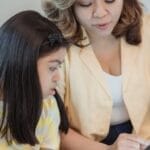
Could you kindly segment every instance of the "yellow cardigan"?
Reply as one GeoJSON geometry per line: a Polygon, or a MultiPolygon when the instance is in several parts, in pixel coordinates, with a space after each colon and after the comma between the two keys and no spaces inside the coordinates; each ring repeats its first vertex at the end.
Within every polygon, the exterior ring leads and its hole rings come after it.
{"type": "MultiPolygon", "coordinates": [[[[64,66],[64,70],[62,73],[62,77],[63,79],[60,85],[60,92],[64,99],[65,106],[69,117],[71,127],[73,128],[83,135],[89,138],[99,141],[106,137],[109,129],[112,109],[112,99],[106,83],[102,73],[102,69],[94,54],[90,45],[87,47],[82,49],[76,46],[72,46],[67,55],[64,66]]],[[[131,120],[134,130],[133,132],[147,139],[150,138],[150,16],[145,16],[143,20],[142,33],[142,43],[137,46],[133,45],[129,45],[122,37],[121,42],[121,54],[122,60],[123,94],[123,98],[131,120]]]]}

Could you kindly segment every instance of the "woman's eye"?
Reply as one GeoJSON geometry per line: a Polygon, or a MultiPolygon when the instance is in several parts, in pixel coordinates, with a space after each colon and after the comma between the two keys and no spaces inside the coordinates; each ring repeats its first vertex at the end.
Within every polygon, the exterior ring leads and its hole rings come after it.
{"type": "Polygon", "coordinates": [[[116,0],[105,0],[106,3],[112,3],[116,0]]]}
{"type": "Polygon", "coordinates": [[[92,3],[88,3],[86,4],[82,3],[78,4],[82,7],[88,7],[92,5],[92,3]]]}

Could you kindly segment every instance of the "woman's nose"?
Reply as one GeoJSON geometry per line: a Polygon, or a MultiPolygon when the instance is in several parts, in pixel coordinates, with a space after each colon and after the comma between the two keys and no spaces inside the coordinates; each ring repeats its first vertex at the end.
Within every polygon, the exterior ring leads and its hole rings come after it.
{"type": "Polygon", "coordinates": [[[95,6],[93,12],[93,16],[97,18],[102,18],[108,14],[106,13],[108,13],[106,4],[100,0],[96,0],[95,2],[95,6]]]}

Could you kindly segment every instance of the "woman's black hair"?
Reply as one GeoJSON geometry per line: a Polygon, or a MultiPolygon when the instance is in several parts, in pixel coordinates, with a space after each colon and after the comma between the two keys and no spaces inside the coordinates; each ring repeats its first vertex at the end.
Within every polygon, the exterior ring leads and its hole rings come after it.
{"type": "MultiPolygon", "coordinates": [[[[38,13],[34,11],[23,11],[10,18],[0,29],[0,95],[3,102],[3,110],[0,127],[0,132],[3,138],[4,136],[9,144],[13,140],[11,139],[15,139],[18,143],[34,145],[38,143],[35,133],[36,127],[40,117],[42,109],[42,95],[37,68],[37,60],[47,54],[57,51],[61,47],[68,47],[68,42],[64,38],[59,29],[50,21],[46,18],[42,16],[38,13]]],[[[56,99],[59,99],[58,106],[60,110],[61,120],[60,129],[66,133],[68,129],[68,121],[60,98],[58,94],[56,94],[56,99]]]]}

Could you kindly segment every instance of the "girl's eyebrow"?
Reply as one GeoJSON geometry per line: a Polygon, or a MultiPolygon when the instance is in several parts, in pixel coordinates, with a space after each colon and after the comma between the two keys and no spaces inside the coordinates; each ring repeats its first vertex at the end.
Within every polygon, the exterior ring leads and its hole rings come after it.
{"type": "Polygon", "coordinates": [[[61,61],[59,59],[55,59],[53,60],[48,61],[51,63],[55,63],[62,64],[64,61],[65,60],[61,61]]]}

